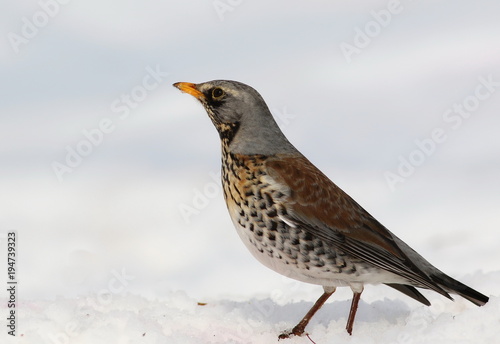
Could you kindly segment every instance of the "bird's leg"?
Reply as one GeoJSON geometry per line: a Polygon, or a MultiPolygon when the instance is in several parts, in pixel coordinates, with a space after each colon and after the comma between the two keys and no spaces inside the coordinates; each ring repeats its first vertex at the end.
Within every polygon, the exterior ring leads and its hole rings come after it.
{"type": "Polygon", "coordinates": [[[292,335],[299,336],[303,335],[305,328],[311,319],[314,315],[323,305],[327,300],[333,293],[336,289],[326,289],[326,290],[315,303],[311,309],[307,313],[301,321],[290,331],[286,331],[279,335],[278,339],[283,339],[288,338],[292,335]]]}
{"type": "Polygon", "coordinates": [[[360,292],[353,292],[353,297],[350,310],[348,319],[346,327],[347,332],[351,335],[352,335],[352,331],[356,313],[357,311],[358,305],[362,291],[360,292]]]}

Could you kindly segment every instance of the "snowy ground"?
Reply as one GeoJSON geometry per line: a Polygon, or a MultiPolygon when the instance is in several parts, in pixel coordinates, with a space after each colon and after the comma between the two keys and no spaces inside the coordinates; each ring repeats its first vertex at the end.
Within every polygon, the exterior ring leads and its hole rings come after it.
{"type": "MultiPolygon", "coordinates": [[[[103,299],[102,294],[90,294],[76,299],[60,298],[50,301],[23,302],[21,308],[24,315],[17,342],[9,339],[8,343],[204,343],[278,343],[277,335],[297,322],[297,316],[306,312],[313,302],[292,302],[278,298],[250,298],[244,301],[233,301],[221,299],[199,300],[190,297],[179,290],[159,299],[149,300],[141,296],[128,294],[114,294],[103,299]]],[[[344,330],[350,301],[334,301],[327,304],[318,313],[307,329],[309,337],[295,337],[285,341],[289,343],[395,343],[497,343],[500,323],[500,298],[494,297],[481,309],[459,300],[454,303],[446,300],[432,299],[433,304],[430,308],[401,299],[384,298],[374,301],[362,301],[352,337],[344,330]]],[[[475,275],[474,282],[484,288],[493,288],[500,283],[500,273],[475,275]]]]}
{"type": "MultiPolygon", "coordinates": [[[[496,343],[500,337],[499,291],[500,279],[499,157],[500,59],[500,3],[488,1],[358,1],[340,2],[267,1],[122,2],[32,0],[5,3],[0,14],[0,94],[0,343],[273,343],[281,330],[294,326],[321,293],[321,288],[288,280],[261,266],[246,251],[232,227],[222,199],[218,176],[220,157],[217,134],[202,108],[193,99],[170,86],[177,81],[200,82],[219,78],[239,80],[255,87],[264,96],[286,135],[312,161],[380,221],[443,271],[493,298],[485,307],[478,308],[459,298],[454,303],[432,293],[425,294],[433,304],[429,309],[386,287],[366,287],[352,338],[344,330],[351,292],[339,289],[307,328],[315,343],[496,343]],[[16,338],[8,336],[7,246],[9,232],[16,232],[16,338]],[[387,180],[387,175],[400,176],[396,183],[387,180]]],[[[294,338],[289,343],[309,343],[309,338],[294,338]]]]}

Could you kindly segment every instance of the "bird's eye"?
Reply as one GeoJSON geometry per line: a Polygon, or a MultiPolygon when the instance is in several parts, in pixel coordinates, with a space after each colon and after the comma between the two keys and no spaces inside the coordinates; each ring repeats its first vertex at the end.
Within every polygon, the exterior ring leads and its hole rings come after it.
{"type": "Polygon", "coordinates": [[[218,100],[222,98],[223,97],[225,93],[221,88],[217,87],[212,90],[212,97],[214,100],[218,100]]]}

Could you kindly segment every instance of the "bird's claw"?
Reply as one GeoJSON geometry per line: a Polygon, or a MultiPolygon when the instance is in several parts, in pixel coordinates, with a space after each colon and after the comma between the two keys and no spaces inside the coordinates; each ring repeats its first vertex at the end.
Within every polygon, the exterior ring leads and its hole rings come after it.
{"type": "Polygon", "coordinates": [[[286,330],[281,333],[278,337],[279,340],[284,339],[290,338],[294,336],[303,336],[304,334],[304,329],[297,326],[290,330],[286,330]]]}

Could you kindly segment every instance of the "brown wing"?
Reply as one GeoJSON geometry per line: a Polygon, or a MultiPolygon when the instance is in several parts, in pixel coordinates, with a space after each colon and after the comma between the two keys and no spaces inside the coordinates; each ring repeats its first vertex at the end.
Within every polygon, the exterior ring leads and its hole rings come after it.
{"type": "Polygon", "coordinates": [[[421,269],[414,264],[395,242],[392,234],[347,194],[331,181],[309,161],[304,157],[289,157],[282,156],[275,158],[271,158],[265,161],[269,176],[289,190],[289,197],[285,206],[289,217],[289,221],[307,229],[310,233],[349,254],[377,267],[394,273],[406,278],[415,285],[434,290],[450,298],[446,292],[429,278],[421,269]]]}

